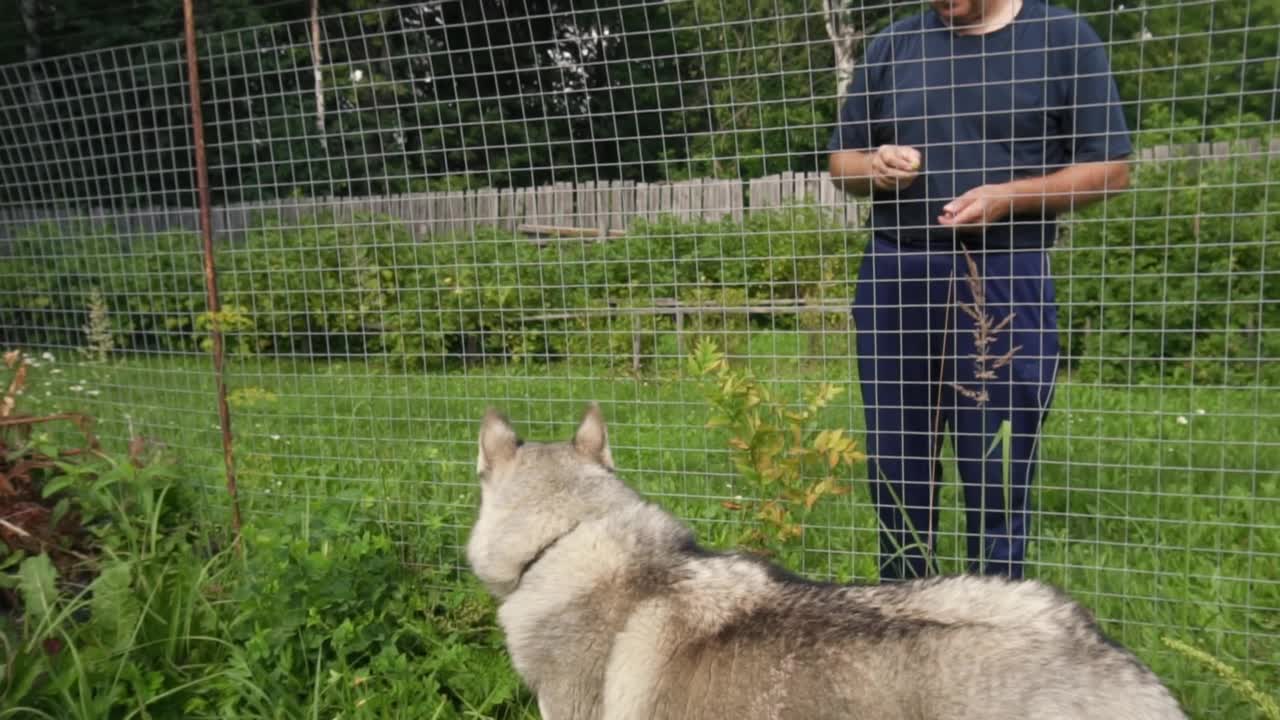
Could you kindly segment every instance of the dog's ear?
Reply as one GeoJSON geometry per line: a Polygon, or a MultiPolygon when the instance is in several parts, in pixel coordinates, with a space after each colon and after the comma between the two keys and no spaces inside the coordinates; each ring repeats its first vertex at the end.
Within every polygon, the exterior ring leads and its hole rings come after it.
{"type": "Polygon", "coordinates": [[[608,444],[607,433],[602,413],[597,403],[591,403],[587,408],[575,435],[573,444],[578,453],[609,468],[613,468],[613,463],[608,444]]]}
{"type": "Polygon", "coordinates": [[[483,474],[512,459],[521,443],[513,428],[504,416],[494,409],[489,408],[483,420],[479,436],[479,451],[477,463],[477,473],[483,474]]]}

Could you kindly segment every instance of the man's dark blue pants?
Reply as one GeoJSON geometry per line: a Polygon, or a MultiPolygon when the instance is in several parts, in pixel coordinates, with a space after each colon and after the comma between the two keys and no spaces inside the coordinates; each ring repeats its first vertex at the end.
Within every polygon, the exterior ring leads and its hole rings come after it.
{"type": "Polygon", "coordinates": [[[1042,251],[970,251],[977,275],[970,270],[964,250],[906,249],[879,235],[871,240],[862,262],[853,311],[860,378],[866,420],[871,496],[881,521],[880,560],[882,581],[928,575],[939,515],[938,501],[942,470],[939,454],[944,433],[951,434],[966,510],[967,555],[971,572],[1022,577],[1027,540],[1029,490],[1035,470],[1040,428],[1051,402],[1058,359],[1055,298],[1047,254],[1042,251]],[[1009,434],[1000,431],[1007,420],[1009,434]]]}

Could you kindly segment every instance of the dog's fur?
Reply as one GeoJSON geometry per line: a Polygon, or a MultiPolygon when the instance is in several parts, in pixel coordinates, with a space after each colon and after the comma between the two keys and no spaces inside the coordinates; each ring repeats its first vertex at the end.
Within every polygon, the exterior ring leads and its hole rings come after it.
{"type": "Polygon", "coordinates": [[[1104,638],[1088,612],[1061,593],[1041,583],[972,576],[934,578],[883,586],[847,586],[806,581],[758,559],[702,549],[687,526],[641,497],[616,477],[600,410],[592,404],[570,443],[523,443],[504,417],[490,410],[480,432],[481,509],[466,550],[473,570],[500,603],[499,618],[515,668],[537,696],[544,719],[716,719],[1019,720],[1173,720],[1185,717],[1168,691],[1136,657],[1104,638]]]}

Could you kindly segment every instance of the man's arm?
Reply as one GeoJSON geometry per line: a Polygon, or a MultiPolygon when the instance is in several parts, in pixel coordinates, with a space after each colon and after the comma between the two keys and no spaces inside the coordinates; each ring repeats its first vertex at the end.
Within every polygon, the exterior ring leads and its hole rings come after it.
{"type": "Polygon", "coordinates": [[[1130,164],[1128,160],[1083,163],[1070,166],[1042,177],[1021,179],[1008,184],[1014,197],[1012,212],[1040,212],[1059,213],[1082,207],[1128,187],[1130,164]]]}
{"type": "Polygon", "coordinates": [[[869,195],[872,189],[871,166],[872,151],[856,150],[845,150],[832,153],[829,158],[829,175],[834,185],[845,193],[860,196],[869,195]]]}
{"type": "Polygon", "coordinates": [[[1129,181],[1129,160],[1115,160],[1072,165],[1040,177],[1020,179],[1009,183],[978,186],[970,190],[944,206],[943,213],[938,219],[940,224],[950,226],[982,226],[999,221],[1014,213],[1038,214],[1042,213],[1055,214],[1079,208],[1127,188],[1129,181]]]}

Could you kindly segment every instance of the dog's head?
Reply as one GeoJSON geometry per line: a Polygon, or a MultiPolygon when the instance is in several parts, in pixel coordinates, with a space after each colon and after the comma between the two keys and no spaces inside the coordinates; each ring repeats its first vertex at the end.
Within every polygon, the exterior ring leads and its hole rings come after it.
{"type": "Polygon", "coordinates": [[[480,428],[477,467],[481,485],[481,500],[479,514],[468,541],[467,558],[474,572],[497,598],[502,599],[516,590],[524,573],[550,545],[582,523],[600,515],[618,499],[633,495],[613,476],[613,465],[604,421],[598,405],[589,405],[571,442],[539,443],[522,441],[508,420],[493,409],[487,413],[480,428]]]}

